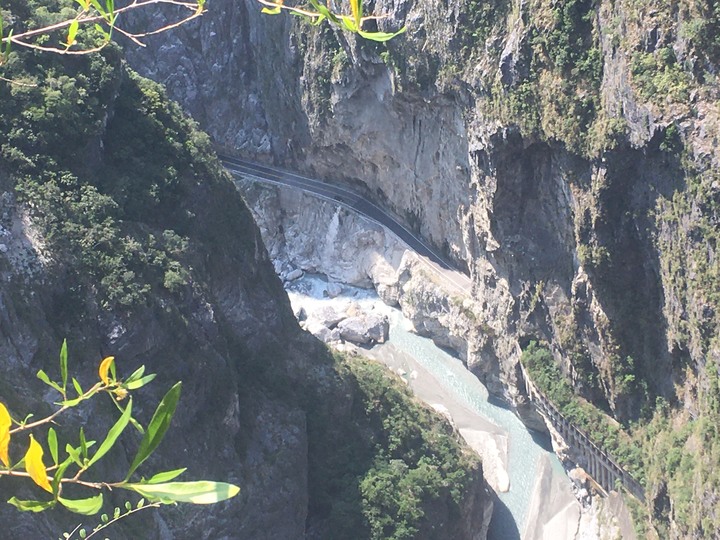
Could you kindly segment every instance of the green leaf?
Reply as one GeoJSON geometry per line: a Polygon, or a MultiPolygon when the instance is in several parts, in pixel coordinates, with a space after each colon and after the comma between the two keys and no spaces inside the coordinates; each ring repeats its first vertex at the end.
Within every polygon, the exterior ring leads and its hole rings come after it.
{"type": "Polygon", "coordinates": [[[273,8],[271,9],[266,7],[261,10],[261,13],[265,14],[272,15],[280,14],[282,10],[281,7],[277,6],[279,7],[273,8]]]}
{"type": "Polygon", "coordinates": [[[79,25],[78,19],[74,19],[70,24],[68,31],[67,39],[65,44],[67,48],[71,47],[75,43],[79,25]]]}
{"type": "Polygon", "coordinates": [[[141,378],[144,374],[145,370],[145,366],[143,365],[142,365],[129,376],[125,381],[126,384],[132,382],[141,378]]]}
{"type": "Polygon", "coordinates": [[[358,27],[351,17],[345,16],[341,16],[341,21],[344,27],[350,31],[356,33],[357,33],[359,29],[358,27]]]}
{"type": "Polygon", "coordinates": [[[3,54],[3,62],[7,62],[11,49],[12,42],[9,40],[11,39],[13,35],[14,29],[11,29],[7,37],[7,40],[5,50],[3,54]]]}
{"type": "MultiPolygon", "coordinates": [[[[77,397],[77,398],[72,399],[68,400],[64,400],[60,402],[60,405],[67,407],[73,407],[88,398],[77,397]]],[[[60,390],[59,388],[56,389],[60,390]]]]}
{"type": "Polygon", "coordinates": [[[77,392],[78,396],[81,396],[83,393],[82,387],[81,386],[77,379],[73,377],[72,380],[73,385],[76,392],[77,392]]]}
{"type": "Polygon", "coordinates": [[[58,444],[56,431],[51,426],[48,430],[47,441],[48,447],[52,458],[55,465],[58,465],[58,444]]]}
{"type": "Polygon", "coordinates": [[[408,27],[404,27],[398,31],[394,33],[376,32],[369,32],[359,31],[358,34],[362,37],[366,39],[378,42],[385,42],[397,36],[406,32],[407,28],[408,27]]]}
{"type": "Polygon", "coordinates": [[[79,433],[80,445],[81,452],[83,459],[87,459],[88,455],[87,450],[87,444],[86,439],[84,433],[84,429],[81,425],[79,433]]]}
{"type": "Polygon", "coordinates": [[[140,378],[138,380],[126,382],[123,386],[129,390],[134,390],[140,388],[144,386],[153,380],[156,376],[156,374],[150,374],[140,378]]]}
{"type": "Polygon", "coordinates": [[[20,500],[13,496],[13,497],[6,502],[16,507],[19,511],[41,512],[47,509],[51,508],[55,505],[55,501],[48,501],[24,500],[20,500]]]}
{"type": "Polygon", "coordinates": [[[323,15],[320,16],[315,18],[309,21],[311,25],[316,26],[318,26],[327,18],[323,15]]]}
{"type": "MultiPolygon", "coordinates": [[[[65,338],[61,347],[60,356],[60,369],[62,381],[63,394],[66,388],[68,375],[68,367],[67,363],[68,361],[67,342],[65,338]]],[[[74,21],[76,24],[77,26],[77,21],[74,21]]],[[[71,27],[72,30],[72,24],[71,27]]]]}
{"type": "Polygon", "coordinates": [[[103,503],[103,494],[99,493],[98,495],[88,498],[75,500],[58,497],[58,501],[66,508],[72,512],[84,515],[92,515],[96,514],[101,510],[103,503]]]}
{"type": "MultiPolygon", "coordinates": [[[[137,430],[140,434],[141,435],[142,435],[146,432],[142,426],[136,419],[131,416],[130,418],[130,422],[137,430]]],[[[116,407],[121,413],[121,414],[125,412],[125,410],[120,404],[117,400],[112,400],[112,401],[116,407]]]]}
{"type": "Polygon", "coordinates": [[[234,485],[222,482],[201,481],[193,482],[174,482],[159,484],[122,484],[117,487],[132,490],[149,499],[157,500],[163,503],[184,502],[196,504],[210,504],[222,501],[236,496],[241,489],[234,485]]]}
{"type": "Polygon", "coordinates": [[[155,484],[159,483],[168,482],[172,480],[180,475],[188,469],[185,468],[184,468],[158,473],[156,474],[146,481],[146,483],[151,484],[155,484]]]}
{"type": "Polygon", "coordinates": [[[63,390],[59,385],[53,381],[51,381],[47,374],[41,368],[36,375],[38,379],[39,379],[47,385],[55,389],[62,394],[63,390]]]}
{"type": "Polygon", "coordinates": [[[110,36],[109,32],[108,32],[99,24],[95,23],[94,26],[95,29],[102,34],[105,38],[109,40],[110,36]]]}
{"type": "Polygon", "coordinates": [[[68,443],[65,448],[65,450],[71,460],[76,463],[79,467],[83,468],[83,463],[80,458],[81,451],[80,448],[74,448],[68,443]]]}
{"type": "Polygon", "coordinates": [[[88,463],[87,467],[91,466],[104,456],[112,447],[120,435],[124,430],[128,424],[131,416],[132,404],[132,398],[131,398],[124,412],[108,433],[104,441],[100,445],[97,451],[88,463]]]}
{"type": "Polygon", "coordinates": [[[73,462],[73,458],[70,456],[61,464],[55,472],[51,485],[53,490],[53,494],[55,495],[59,492],[59,488],[60,482],[65,472],[69,466],[73,462]]]}
{"type": "Polygon", "coordinates": [[[328,9],[325,5],[321,3],[317,0],[309,0],[311,5],[319,13],[328,19],[335,24],[339,24],[340,22],[336,15],[328,9]]]}
{"type": "Polygon", "coordinates": [[[126,479],[127,481],[140,464],[145,461],[161,442],[169,426],[177,405],[180,395],[182,383],[178,381],[165,395],[158,406],[148,426],[141,442],[137,453],[130,467],[126,479]]]}
{"type": "Polygon", "coordinates": [[[114,14],[114,0],[106,0],[106,8],[105,17],[107,21],[111,28],[113,27],[117,18],[117,14],[114,14]]]}

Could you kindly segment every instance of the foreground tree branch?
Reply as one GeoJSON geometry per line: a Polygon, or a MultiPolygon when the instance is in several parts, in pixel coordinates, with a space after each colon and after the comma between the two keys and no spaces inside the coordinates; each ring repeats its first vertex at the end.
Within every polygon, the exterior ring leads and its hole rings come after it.
{"type": "Polygon", "coordinates": [[[18,34],[13,27],[6,32],[7,22],[0,17],[0,65],[6,62],[13,46],[66,55],[81,55],[99,51],[110,43],[114,30],[140,46],[145,46],[143,39],[173,29],[201,16],[205,11],[205,0],[136,0],[124,7],[115,8],[113,0],[106,0],[104,7],[98,0],[75,0],[80,5],[75,17],[63,20],[56,23],[29,30],[21,30],[18,34]],[[121,26],[118,21],[121,16],[134,11],[160,7],[172,7],[179,8],[180,13],[175,20],[156,28],[133,31],[121,26]],[[54,40],[56,44],[48,44],[54,40]]]}
{"type": "Polygon", "coordinates": [[[385,42],[405,32],[407,27],[403,27],[396,32],[366,31],[362,29],[365,21],[385,19],[388,15],[378,15],[364,16],[362,0],[349,0],[350,14],[345,14],[333,10],[329,2],[323,2],[319,0],[308,0],[307,4],[299,5],[286,5],[284,0],[257,0],[263,7],[261,12],[270,15],[276,15],[285,11],[300,17],[312,25],[319,25],[325,21],[330,24],[359,35],[366,39],[379,42],[385,42]]]}

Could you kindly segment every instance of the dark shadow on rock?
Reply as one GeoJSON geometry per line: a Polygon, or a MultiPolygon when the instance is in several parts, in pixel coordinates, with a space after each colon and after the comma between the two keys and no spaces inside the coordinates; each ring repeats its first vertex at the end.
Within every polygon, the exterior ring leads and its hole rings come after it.
{"type": "Polygon", "coordinates": [[[531,436],[534,442],[548,452],[553,453],[552,443],[550,435],[546,432],[542,432],[528,428],[528,432],[531,436]]]}
{"type": "Polygon", "coordinates": [[[494,508],[487,536],[488,540],[520,540],[520,532],[513,516],[508,507],[495,495],[493,500],[494,508]]]}
{"type": "Polygon", "coordinates": [[[501,397],[496,396],[492,394],[488,394],[488,403],[492,405],[509,411],[513,411],[512,406],[506,400],[501,397]]]}

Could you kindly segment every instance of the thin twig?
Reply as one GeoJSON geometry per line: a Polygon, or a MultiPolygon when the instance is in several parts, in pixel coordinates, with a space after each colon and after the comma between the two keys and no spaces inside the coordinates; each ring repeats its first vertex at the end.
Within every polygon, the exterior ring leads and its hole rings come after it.
{"type": "Polygon", "coordinates": [[[84,49],[71,49],[71,44],[63,48],[38,44],[28,40],[36,37],[67,28],[74,23],[84,26],[94,23],[101,23],[107,25],[111,31],[115,30],[138,45],[144,47],[143,38],[162,33],[180,26],[202,15],[205,11],[199,2],[190,2],[178,0],[137,0],[127,6],[117,9],[110,13],[100,13],[96,15],[90,15],[86,9],[73,18],[55,24],[14,35],[10,35],[0,38],[0,43],[11,43],[21,47],[64,55],[83,55],[100,51],[109,44],[109,38],[96,47],[84,49]],[[177,6],[192,11],[192,14],[153,30],[137,33],[126,30],[116,25],[115,21],[119,15],[132,10],[159,4],[177,6]]]}
{"type": "MultiPolygon", "coordinates": [[[[63,21],[49,26],[27,31],[20,34],[3,37],[0,41],[17,43],[17,40],[23,40],[27,38],[45,34],[68,27],[75,19],[80,25],[98,22],[107,21],[107,15],[100,14],[92,16],[83,16],[80,14],[76,18],[63,21]]],[[[198,11],[198,2],[186,2],[175,0],[146,0],[139,2],[134,2],[127,6],[113,10],[112,15],[116,16],[129,11],[157,4],[164,4],[180,6],[193,11],[194,12],[198,11]]]]}
{"type": "MultiPolygon", "coordinates": [[[[46,417],[31,423],[22,425],[9,431],[12,436],[12,434],[28,430],[53,421],[54,418],[71,407],[64,405],[62,407],[50,415],[46,417]]],[[[87,399],[96,393],[103,390],[106,386],[101,383],[97,383],[80,397],[81,401],[87,399]]]]}
{"type": "MultiPolygon", "coordinates": [[[[298,8],[293,6],[289,6],[279,2],[270,0],[256,0],[261,4],[273,8],[279,8],[288,11],[297,13],[301,15],[313,18],[324,17],[321,13],[298,8]]],[[[374,20],[380,20],[388,17],[388,13],[381,15],[375,15],[362,17],[360,20],[360,27],[365,21],[374,20]]],[[[350,17],[350,15],[344,15],[336,13],[332,14],[339,18],[346,17],[350,17]]]]}
{"type": "Polygon", "coordinates": [[[116,518],[115,517],[106,523],[101,524],[100,526],[93,530],[90,534],[86,536],[86,540],[88,540],[107,527],[120,520],[142,510],[152,508],[159,508],[161,505],[161,503],[153,502],[140,507],[134,508],[130,510],[126,513],[121,515],[116,518]]]}
{"type": "MultiPolygon", "coordinates": [[[[73,484],[99,490],[106,489],[110,490],[123,484],[124,482],[107,483],[105,482],[92,482],[80,480],[76,478],[63,478],[59,481],[63,484],[73,484]]],[[[25,477],[31,477],[30,473],[21,471],[9,470],[0,470],[0,476],[25,477]]],[[[48,480],[52,481],[54,477],[47,476],[48,480]]]]}
{"type": "Polygon", "coordinates": [[[0,80],[8,83],[20,86],[27,87],[38,87],[38,85],[37,84],[27,83],[11,79],[10,79],[0,76],[0,80]]]}

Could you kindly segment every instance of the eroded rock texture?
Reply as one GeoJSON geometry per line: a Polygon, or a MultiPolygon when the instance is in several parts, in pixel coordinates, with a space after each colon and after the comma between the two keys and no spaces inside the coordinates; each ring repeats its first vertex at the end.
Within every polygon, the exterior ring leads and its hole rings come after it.
{"type": "MultiPolygon", "coordinates": [[[[624,422],[649,415],[658,397],[670,402],[679,416],[706,414],[717,376],[718,280],[716,245],[718,234],[718,57],[716,8],[689,0],[672,7],[648,2],[452,2],[376,2],[374,8],[389,15],[378,23],[381,29],[408,25],[407,34],[380,47],[328,28],[309,29],[286,17],[262,18],[254,2],[217,2],[199,24],[153,42],[149,50],[130,53],[137,68],[163,82],[220,144],[254,159],[269,161],[331,181],[353,185],[401,218],[472,275],[477,319],[466,360],[483,378],[499,381],[512,394],[520,350],[531,339],[545,339],[577,392],[624,422]],[[211,66],[200,74],[176,67],[186,62],[197,65],[211,66]]],[[[683,533],[701,535],[703,528],[694,517],[683,533]]],[[[707,488],[701,487],[693,498],[708,501],[707,488]]]]}

